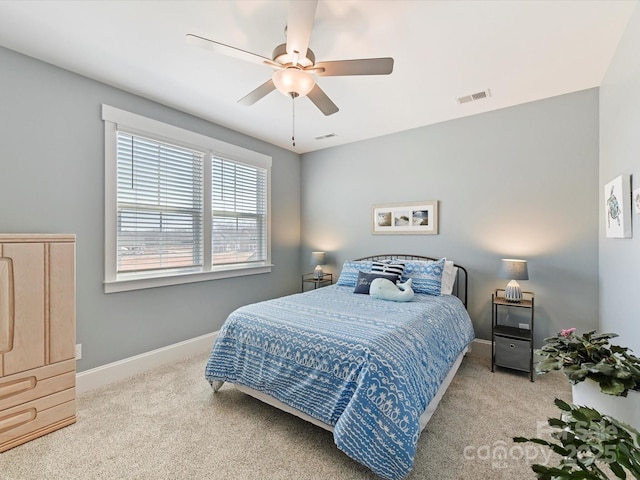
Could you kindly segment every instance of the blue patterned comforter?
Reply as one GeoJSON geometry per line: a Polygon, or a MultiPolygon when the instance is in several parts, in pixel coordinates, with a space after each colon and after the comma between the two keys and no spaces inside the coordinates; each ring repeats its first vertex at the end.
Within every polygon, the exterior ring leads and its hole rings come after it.
{"type": "Polygon", "coordinates": [[[417,294],[412,302],[398,303],[375,299],[366,295],[353,293],[353,287],[332,286],[242,307],[231,314],[220,331],[206,367],[206,378],[212,383],[218,380],[238,383],[265,393],[313,417],[334,427],[334,439],[338,448],[382,477],[395,480],[405,477],[412,468],[420,432],[419,419],[458,356],[474,337],[471,321],[462,303],[454,296],[433,296],[417,294]]]}

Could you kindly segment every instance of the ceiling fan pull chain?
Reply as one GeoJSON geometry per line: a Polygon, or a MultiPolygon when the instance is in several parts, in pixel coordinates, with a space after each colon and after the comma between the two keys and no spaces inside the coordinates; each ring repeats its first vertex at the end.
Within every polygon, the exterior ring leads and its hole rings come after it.
{"type": "Polygon", "coordinates": [[[295,147],[295,96],[292,92],[291,96],[292,100],[292,139],[293,147],[295,147]]]}
{"type": "Polygon", "coordinates": [[[134,189],[134,146],[135,138],[132,134],[131,151],[131,189],[134,189]]]}

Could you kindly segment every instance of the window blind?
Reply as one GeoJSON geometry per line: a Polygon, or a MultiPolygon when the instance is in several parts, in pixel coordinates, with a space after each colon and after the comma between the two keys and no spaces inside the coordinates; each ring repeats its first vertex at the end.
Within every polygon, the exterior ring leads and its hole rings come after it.
{"type": "Polygon", "coordinates": [[[206,153],[123,132],[117,131],[117,273],[190,268],[202,266],[203,258],[203,164],[206,153]]]}
{"type": "Polygon", "coordinates": [[[245,263],[265,262],[267,257],[267,169],[249,165],[217,157],[212,157],[212,266],[245,263]]]}

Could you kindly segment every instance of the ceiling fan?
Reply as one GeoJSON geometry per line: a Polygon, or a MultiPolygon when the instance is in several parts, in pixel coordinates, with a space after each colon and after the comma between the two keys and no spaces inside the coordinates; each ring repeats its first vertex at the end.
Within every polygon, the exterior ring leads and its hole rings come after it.
{"type": "Polygon", "coordinates": [[[187,42],[213,51],[270,67],[276,70],[270,79],[237,102],[243,105],[251,105],[276,89],[282,93],[293,98],[300,96],[307,96],[325,116],[336,113],[339,109],[317,84],[313,75],[325,76],[372,75],[384,75],[392,73],[394,60],[390,57],[316,62],[315,55],[308,47],[317,4],[317,0],[291,0],[289,4],[288,20],[286,31],[286,43],[276,46],[270,59],[269,58],[193,34],[186,34],[187,42]]]}

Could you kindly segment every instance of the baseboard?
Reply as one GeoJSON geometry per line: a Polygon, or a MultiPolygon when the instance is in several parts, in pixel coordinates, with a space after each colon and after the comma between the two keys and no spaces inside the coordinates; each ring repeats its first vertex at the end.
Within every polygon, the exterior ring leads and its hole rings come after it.
{"type": "MultiPolygon", "coordinates": [[[[76,374],[76,391],[78,395],[89,391],[133,376],[163,365],[181,360],[196,355],[209,352],[214,342],[218,332],[211,333],[128,358],[76,374]]],[[[474,339],[471,350],[466,354],[474,357],[491,358],[491,342],[486,340],[474,339]]]]}
{"type": "Polygon", "coordinates": [[[214,332],[128,358],[78,373],[76,377],[76,393],[81,394],[89,391],[130,377],[147,371],[160,366],[210,351],[218,332],[214,332]]]}
{"type": "Polygon", "coordinates": [[[471,350],[466,354],[473,357],[477,357],[486,359],[490,359],[492,354],[492,345],[491,341],[480,339],[473,339],[471,350]]]}

